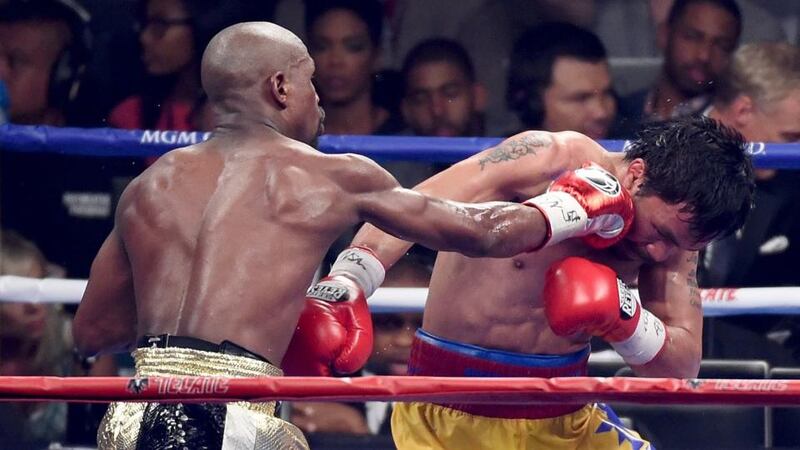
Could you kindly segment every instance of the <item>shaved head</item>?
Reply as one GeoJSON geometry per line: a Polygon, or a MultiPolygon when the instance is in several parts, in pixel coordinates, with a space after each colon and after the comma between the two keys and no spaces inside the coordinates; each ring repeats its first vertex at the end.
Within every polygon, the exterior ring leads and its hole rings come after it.
{"type": "Polygon", "coordinates": [[[310,59],[306,48],[300,39],[289,30],[268,22],[248,22],[234,25],[224,29],[212,39],[203,54],[201,71],[202,85],[211,103],[219,103],[258,85],[261,81],[279,71],[287,71],[305,59],[310,59]]]}

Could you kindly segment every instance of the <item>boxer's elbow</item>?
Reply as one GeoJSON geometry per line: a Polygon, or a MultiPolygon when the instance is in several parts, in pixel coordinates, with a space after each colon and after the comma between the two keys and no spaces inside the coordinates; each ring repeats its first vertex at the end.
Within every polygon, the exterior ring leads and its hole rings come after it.
{"type": "Polygon", "coordinates": [[[538,212],[531,214],[532,209],[527,207],[520,207],[516,205],[498,203],[493,206],[488,217],[478,221],[482,225],[477,227],[473,239],[476,244],[474,251],[475,255],[469,256],[502,258],[514,256],[538,246],[546,233],[546,225],[538,212]]]}
{"type": "Polygon", "coordinates": [[[693,351],[691,350],[687,352],[687,360],[684,366],[684,370],[681,371],[680,378],[696,378],[699,374],[702,358],[702,349],[699,345],[698,348],[693,351]]]}
{"type": "Polygon", "coordinates": [[[702,338],[700,334],[696,333],[689,329],[680,327],[668,327],[668,346],[667,350],[672,356],[673,361],[675,361],[672,365],[675,372],[667,376],[679,378],[694,378],[698,376],[700,369],[702,357],[702,338]]]}
{"type": "Polygon", "coordinates": [[[80,317],[76,317],[72,330],[73,339],[76,350],[83,356],[87,357],[94,356],[101,354],[125,349],[131,345],[135,337],[135,330],[125,330],[116,326],[105,326],[101,323],[95,322],[91,323],[80,320],[80,317]]]}
{"type": "Polygon", "coordinates": [[[72,331],[73,339],[75,347],[79,354],[85,357],[89,357],[97,355],[101,350],[101,346],[99,345],[101,332],[90,325],[84,324],[76,319],[76,320],[73,324],[72,331]]]}
{"type": "Polygon", "coordinates": [[[699,374],[702,357],[702,348],[699,343],[683,341],[672,339],[657,357],[650,362],[642,366],[632,367],[637,376],[646,377],[696,378],[699,374]]]}

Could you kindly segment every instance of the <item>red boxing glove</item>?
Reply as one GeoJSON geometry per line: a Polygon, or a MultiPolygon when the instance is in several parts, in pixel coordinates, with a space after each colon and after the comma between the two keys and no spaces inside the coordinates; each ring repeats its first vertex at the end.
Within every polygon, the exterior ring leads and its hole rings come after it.
{"type": "Polygon", "coordinates": [[[331,273],[309,289],[306,298],[306,306],[300,317],[295,333],[284,358],[282,366],[286,375],[318,375],[347,374],[355,372],[363,367],[372,351],[373,337],[371,316],[366,300],[382,282],[385,272],[382,265],[369,250],[361,248],[349,248],[341,253],[334,264],[331,273]]]}
{"type": "Polygon", "coordinates": [[[373,341],[371,317],[363,290],[358,287],[356,283],[344,276],[328,276],[308,290],[305,308],[300,318],[294,335],[283,361],[283,368],[286,375],[315,375],[330,376],[335,373],[346,374],[359,370],[366,362],[372,350],[373,341]]]}
{"type": "Polygon", "coordinates": [[[550,326],[556,335],[567,336],[582,332],[601,337],[610,343],[626,362],[632,365],[643,365],[656,357],[666,343],[666,328],[660,319],[642,307],[636,294],[623,283],[609,267],[579,257],[569,257],[551,266],[546,275],[543,295],[546,315],[550,326]]]}
{"type": "Polygon", "coordinates": [[[634,212],[633,202],[630,194],[611,173],[593,163],[580,169],[564,173],[553,182],[546,193],[528,200],[525,204],[539,208],[548,223],[548,234],[543,247],[553,245],[571,237],[582,236],[585,242],[595,248],[606,248],[621,240],[628,232],[633,222],[634,212]]]}

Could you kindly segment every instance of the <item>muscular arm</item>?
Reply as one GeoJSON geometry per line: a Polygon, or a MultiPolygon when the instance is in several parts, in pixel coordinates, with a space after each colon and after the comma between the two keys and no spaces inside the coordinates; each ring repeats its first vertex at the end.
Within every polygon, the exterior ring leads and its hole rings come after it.
{"type": "Polygon", "coordinates": [[[540,247],[547,234],[547,225],[539,209],[515,203],[493,202],[470,204],[438,199],[406,189],[396,187],[364,195],[361,201],[361,218],[398,238],[419,243],[435,250],[459,252],[471,257],[508,257],[540,247]]]}
{"type": "Polygon", "coordinates": [[[131,270],[122,242],[116,230],[113,230],[101,247],[92,265],[88,284],[76,314],[73,324],[73,335],[77,349],[86,356],[125,350],[132,345],[136,335],[136,312],[131,270]]]}
{"type": "Polygon", "coordinates": [[[640,376],[675,377],[684,378],[697,377],[702,356],[702,306],[696,276],[698,252],[683,251],[679,253],[664,265],[643,268],[639,277],[639,289],[642,305],[661,319],[667,327],[667,341],[664,348],[658,356],[646,365],[632,367],[635,373],[640,376]]]}
{"type": "MultiPolygon", "coordinates": [[[[544,191],[548,183],[559,174],[574,164],[572,146],[597,146],[585,136],[574,133],[552,133],[530,130],[507,139],[495,147],[483,151],[458,163],[418,185],[414,190],[431,196],[463,202],[481,202],[527,198],[544,191]]],[[[352,244],[366,246],[373,250],[384,265],[389,267],[402,257],[412,244],[383,232],[373,225],[367,224],[359,231],[352,244]]],[[[513,215],[511,211],[504,212],[513,215]]]]}

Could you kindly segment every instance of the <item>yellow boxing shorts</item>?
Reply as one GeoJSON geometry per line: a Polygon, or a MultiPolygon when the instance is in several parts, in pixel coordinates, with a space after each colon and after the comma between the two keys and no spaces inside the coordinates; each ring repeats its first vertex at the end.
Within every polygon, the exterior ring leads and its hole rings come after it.
{"type": "MultiPolygon", "coordinates": [[[[399,403],[394,406],[392,418],[392,436],[399,450],[422,449],[559,449],[589,450],[620,449],[651,450],[652,446],[635,432],[626,428],[608,406],[601,404],[579,405],[514,405],[399,403]]],[[[589,348],[567,355],[532,355],[486,349],[481,347],[449,341],[420,330],[416,334],[408,374],[424,376],[531,376],[535,377],[578,376],[585,374],[589,348]]]]}
{"type": "MultiPolygon", "coordinates": [[[[251,403],[247,402],[215,403],[151,403],[120,402],[111,404],[99,427],[97,439],[99,449],[229,449],[309,449],[308,444],[298,427],[276,417],[276,402],[251,403]]],[[[137,377],[241,377],[282,376],[282,371],[263,358],[227,340],[219,345],[190,337],[161,335],[144,337],[133,354],[137,377]]],[[[181,387],[177,379],[175,386],[169,385],[168,392],[181,387]]],[[[214,388],[210,385],[202,388],[214,388]]]]}

